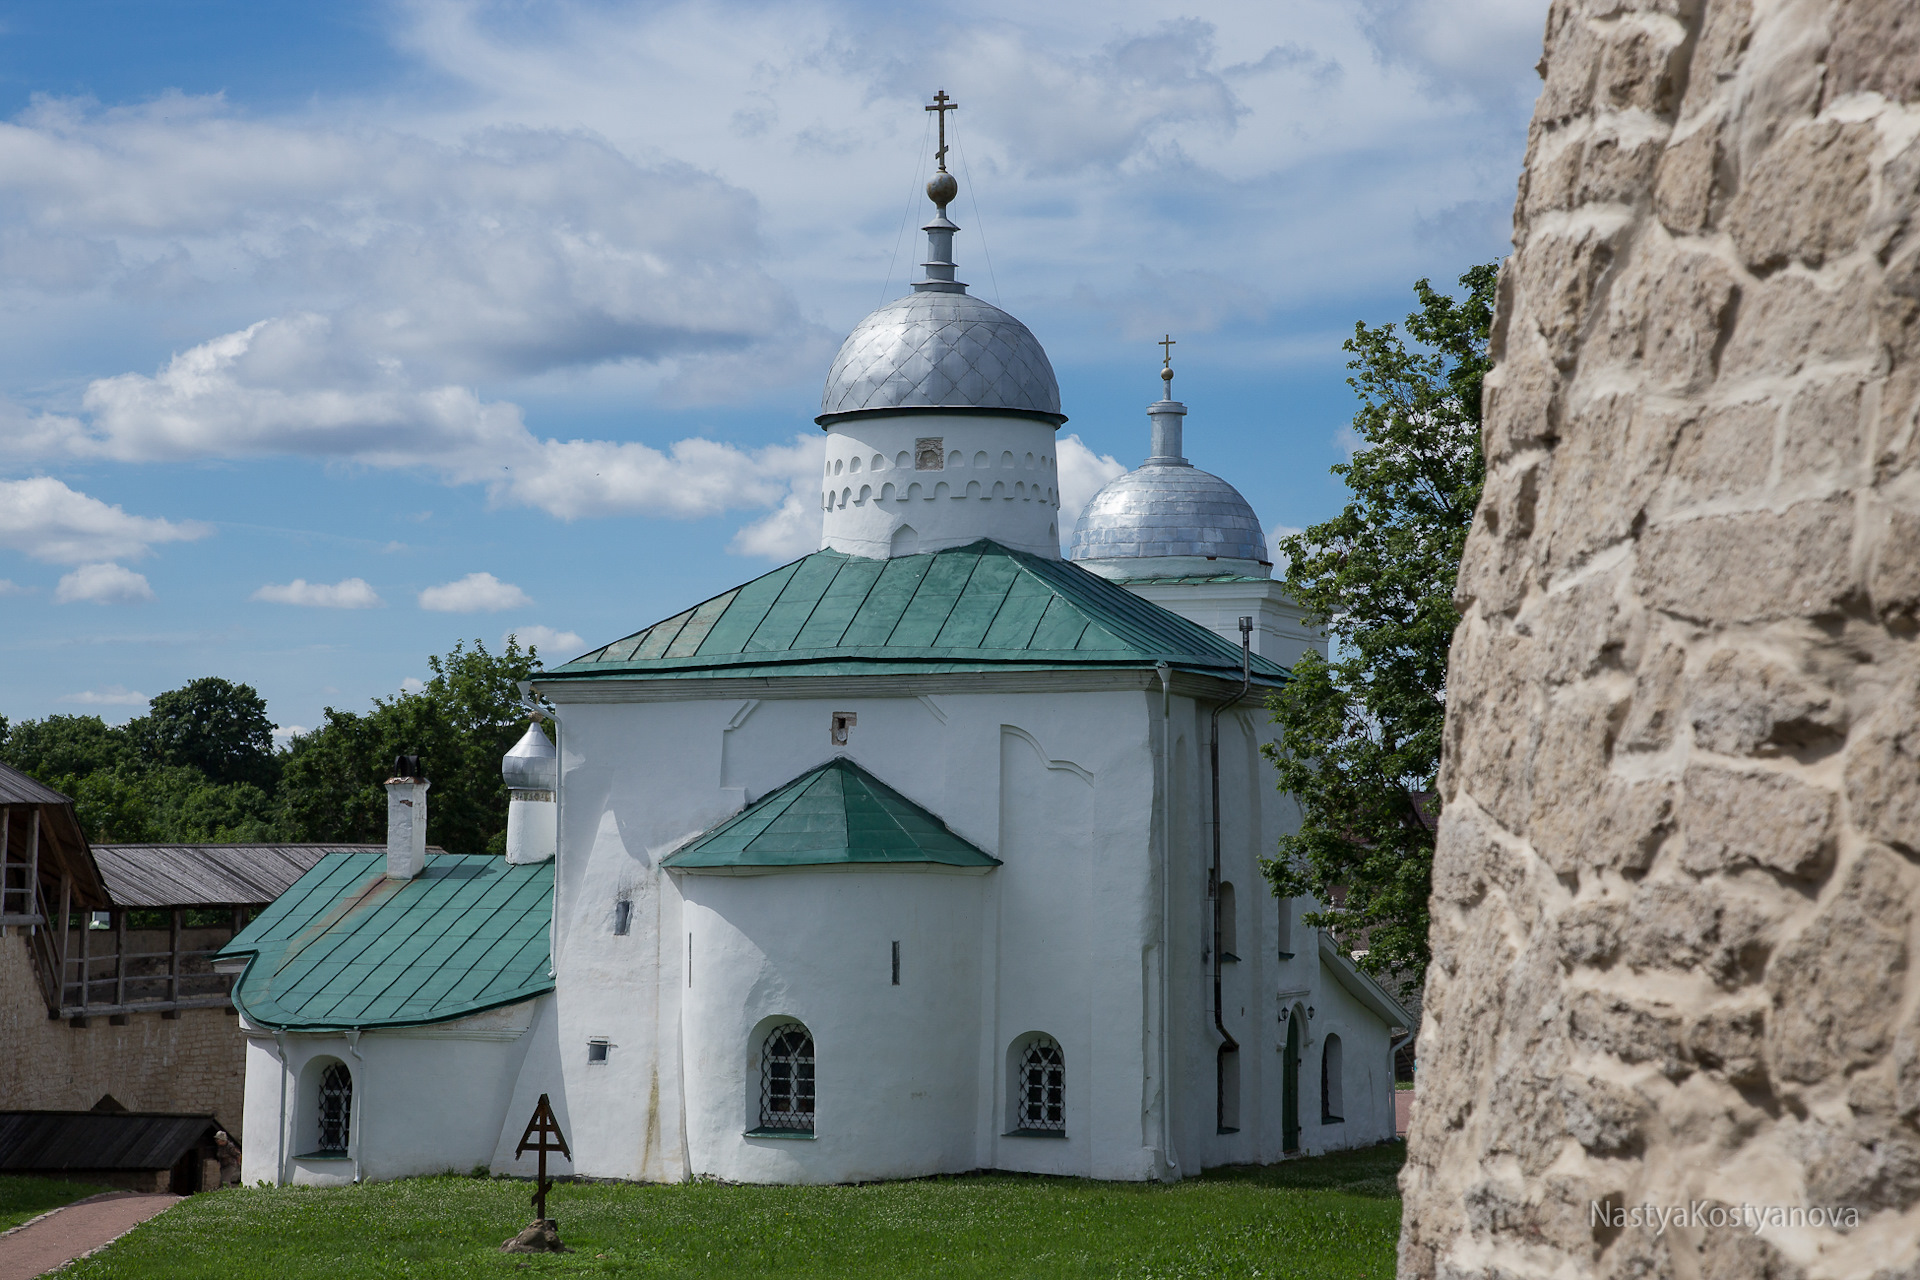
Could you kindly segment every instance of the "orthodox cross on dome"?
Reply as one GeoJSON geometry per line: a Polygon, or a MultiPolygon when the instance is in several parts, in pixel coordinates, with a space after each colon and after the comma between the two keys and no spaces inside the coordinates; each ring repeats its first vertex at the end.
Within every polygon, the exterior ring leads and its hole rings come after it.
{"type": "Polygon", "coordinates": [[[1163,346],[1163,368],[1160,374],[1166,389],[1163,394],[1170,396],[1170,386],[1173,376],[1170,364],[1170,347],[1178,344],[1168,333],[1158,344],[1163,346]]]}
{"type": "Polygon", "coordinates": [[[939,172],[947,172],[944,159],[948,149],[945,137],[945,114],[959,106],[957,102],[951,100],[942,88],[935,93],[933,103],[924,107],[925,111],[936,112],[939,126],[939,144],[936,154],[939,172]]]}

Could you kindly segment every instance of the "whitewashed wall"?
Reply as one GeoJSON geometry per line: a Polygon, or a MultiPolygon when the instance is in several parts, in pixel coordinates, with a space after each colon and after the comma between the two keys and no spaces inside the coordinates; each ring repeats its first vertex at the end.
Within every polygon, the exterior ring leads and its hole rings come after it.
{"type": "Polygon", "coordinates": [[[473,1169],[490,1165],[530,1043],[529,1032],[548,996],[442,1024],[363,1033],[355,1040],[341,1033],[275,1035],[247,1024],[247,1140],[243,1149],[242,1178],[248,1183],[331,1185],[473,1169]],[[347,1158],[311,1158],[317,1121],[317,1077],[325,1062],[345,1064],[353,1080],[350,1139],[347,1158]]]}

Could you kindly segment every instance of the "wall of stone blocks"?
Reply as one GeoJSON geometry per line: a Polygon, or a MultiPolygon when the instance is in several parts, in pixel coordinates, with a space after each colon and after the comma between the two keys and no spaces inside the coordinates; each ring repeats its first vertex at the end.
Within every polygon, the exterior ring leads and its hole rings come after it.
{"type": "Polygon", "coordinates": [[[1435,961],[1427,989],[1399,1268],[1403,1277],[1920,1277],[1920,415],[1920,4],[1898,0],[1555,0],[1500,301],[1484,409],[1489,480],[1460,578],[1433,903],[1435,961]],[[1859,1223],[1741,1227],[1620,1225],[1622,1211],[1645,1204],[1854,1209],[1859,1223]]]}
{"type": "Polygon", "coordinates": [[[84,1029],[49,1017],[25,934],[14,928],[0,942],[0,1109],[87,1110],[104,1094],[110,1094],[130,1110],[216,1115],[237,1141],[242,1141],[245,1042],[236,1017],[221,1008],[181,1010],[178,1019],[164,1019],[157,1013],[132,1013],[126,1025],[112,1026],[106,1017],[93,1017],[84,1029]]]}

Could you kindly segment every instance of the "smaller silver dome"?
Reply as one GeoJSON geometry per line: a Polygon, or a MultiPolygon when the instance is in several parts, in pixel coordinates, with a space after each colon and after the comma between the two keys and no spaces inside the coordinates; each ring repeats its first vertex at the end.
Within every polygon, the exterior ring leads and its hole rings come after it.
{"type": "Polygon", "coordinates": [[[553,791],[557,785],[557,759],[555,747],[538,722],[529,723],[525,735],[503,756],[502,769],[503,779],[510,790],[553,791]]]}
{"type": "Polygon", "coordinates": [[[1249,504],[1229,482],[1183,462],[1170,464],[1153,461],[1115,479],[1100,490],[1083,509],[1075,528],[1068,559],[1077,561],[1126,558],[1199,557],[1265,562],[1269,559],[1262,527],[1249,504]]]}
{"type": "Polygon", "coordinates": [[[818,420],[822,425],[845,414],[905,409],[978,411],[1003,410],[1064,422],[1056,377],[1046,354],[1030,330],[1015,317],[983,300],[961,292],[916,291],[887,303],[863,319],[845,340],[827,376],[818,420]]]}

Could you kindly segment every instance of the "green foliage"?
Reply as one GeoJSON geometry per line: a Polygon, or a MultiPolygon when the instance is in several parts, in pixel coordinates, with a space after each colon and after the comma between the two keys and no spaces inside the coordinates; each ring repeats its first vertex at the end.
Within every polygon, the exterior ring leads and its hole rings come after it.
{"type": "Polygon", "coordinates": [[[253,688],[216,677],[205,677],[151,699],[149,715],[128,722],[123,731],[144,758],[159,764],[194,766],[213,784],[248,783],[270,791],[276,772],[272,734],[273,726],[265,701],[253,688]]]}
{"type": "Polygon", "coordinates": [[[1331,662],[1309,655],[1293,667],[1293,682],[1268,700],[1281,737],[1267,752],[1279,771],[1279,787],[1299,798],[1304,821],[1265,869],[1277,894],[1314,896],[1327,906],[1308,922],[1335,929],[1349,946],[1365,945],[1368,971],[1397,975],[1408,992],[1418,988],[1429,960],[1427,915],[1437,804],[1432,798],[1442,743],[1448,650],[1457,618],[1451,600],[1464,544],[1484,479],[1479,420],[1498,264],[1486,264],[1463,274],[1464,298],[1437,293],[1424,278],[1414,286],[1421,308],[1406,319],[1410,350],[1392,326],[1359,324],[1345,345],[1362,405],[1352,424],[1363,445],[1349,463],[1333,468],[1352,492],[1341,514],[1280,543],[1289,560],[1285,588],[1336,641],[1331,662]]]}
{"type": "Polygon", "coordinates": [[[987,1276],[1130,1277],[1261,1277],[1276,1280],[1386,1280],[1394,1274],[1401,1202],[1374,1190],[1397,1172],[1405,1147],[1391,1144],[1366,1151],[1292,1162],[1275,1168],[1224,1170],[1169,1186],[1013,1175],[975,1175],[843,1186],[747,1186],[706,1181],[674,1184],[562,1183],[549,1199],[568,1255],[505,1255],[497,1247],[530,1220],[529,1182],[453,1175],[339,1188],[231,1189],[191,1197],[70,1270],[75,1280],[227,1280],[234,1276],[271,1275],[278,1280],[543,1274],[808,1280],[817,1276],[949,1280],[987,1276]]]}
{"type": "Polygon", "coordinates": [[[421,690],[373,700],[374,710],[361,714],[326,708],[322,725],[293,741],[285,759],[279,791],[280,823],[288,838],[304,840],[376,841],[385,839],[387,798],[383,785],[398,755],[418,755],[433,785],[429,795],[429,840],[455,853],[504,852],[507,796],[500,770],[501,758],[524,731],[525,717],[514,686],[540,669],[537,654],[510,637],[504,650],[495,656],[477,639],[471,651],[458,643],[446,656],[429,658],[432,677],[421,690]]]}
{"type": "Polygon", "coordinates": [[[386,828],[385,780],[397,755],[419,755],[434,785],[429,802],[429,841],[456,852],[504,852],[507,797],[500,773],[500,758],[524,730],[515,684],[540,669],[537,654],[512,641],[496,656],[479,641],[428,660],[433,676],[422,690],[374,700],[365,714],[326,708],[324,723],[275,754],[266,703],[253,688],[216,677],[202,678],[152,699],[150,713],[114,728],[96,716],[56,715],[9,725],[0,719],[0,759],[71,797],[88,838],[98,842],[383,841],[386,828]]]}

